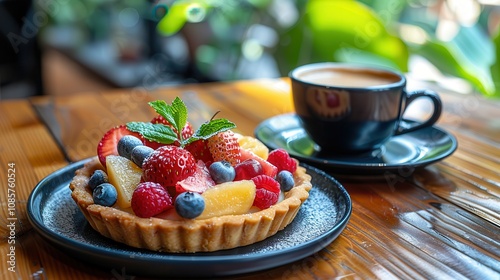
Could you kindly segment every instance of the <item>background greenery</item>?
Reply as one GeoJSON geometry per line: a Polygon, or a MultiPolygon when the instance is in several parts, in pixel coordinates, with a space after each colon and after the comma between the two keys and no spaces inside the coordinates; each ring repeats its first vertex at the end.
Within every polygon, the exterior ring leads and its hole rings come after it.
{"type": "Polygon", "coordinates": [[[320,61],[356,62],[385,66],[408,73],[411,59],[418,57],[423,59],[438,70],[440,75],[459,78],[468,82],[476,91],[489,97],[500,98],[500,61],[496,59],[500,51],[500,35],[497,28],[498,6],[482,4],[480,0],[171,0],[150,1],[142,0],[115,1],[111,0],[65,0],[51,19],[57,23],[81,23],[93,31],[93,37],[106,32],[101,17],[110,6],[122,8],[127,7],[137,9],[143,18],[155,21],[158,33],[166,39],[181,36],[186,38],[191,64],[206,77],[213,80],[226,80],[250,78],[257,76],[284,76],[297,65],[320,61]]]}

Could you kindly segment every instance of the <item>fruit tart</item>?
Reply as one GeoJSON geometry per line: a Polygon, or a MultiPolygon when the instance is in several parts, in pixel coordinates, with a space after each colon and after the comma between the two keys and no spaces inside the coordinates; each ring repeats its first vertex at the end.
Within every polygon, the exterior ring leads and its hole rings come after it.
{"type": "Polygon", "coordinates": [[[103,137],[97,146],[97,155],[76,172],[70,186],[72,197],[91,226],[103,236],[134,247],[167,252],[208,252],[244,246],[266,239],[284,228],[293,221],[300,207],[308,197],[312,179],[284,149],[270,151],[259,140],[233,132],[235,124],[225,119],[211,119],[195,130],[187,120],[187,109],[181,99],[177,98],[170,105],[161,100],[150,102],[157,114],[150,122],[132,122],[112,128],[103,137]]]}

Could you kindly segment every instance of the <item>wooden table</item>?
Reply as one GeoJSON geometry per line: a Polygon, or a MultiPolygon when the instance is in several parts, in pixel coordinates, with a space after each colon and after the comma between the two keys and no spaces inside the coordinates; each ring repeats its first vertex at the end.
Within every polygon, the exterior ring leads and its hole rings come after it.
{"type": "MultiPolygon", "coordinates": [[[[453,155],[438,163],[403,174],[393,181],[339,179],[352,197],[353,211],[348,225],[338,238],[321,251],[301,260],[266,271],[235,277],[241,279],[331,279],[335,278],[364,279],[370,278],[453,279],[500,279],[500,103],[474,95],[461,95],[440,90],[444,105],[444,111],[438,125],[455,136],[459,143],[459,148],[453,155]]],[[[3,241],[0,249],[1,279],[90,279],[124,279],[125,271],[103,271],[78,261],[52,246],[33,230],[27,218],[26,202],[31,191],[42,178],[69,164],[95,155],[97,142],[110,127],[134,120],[148,121],[154,115],[146,101],[161,99],[170,101],[176,96],[188,100],[188,109],[198,111],[189,116],[194,124],[208,120],[214,112],[221,111],[218,116],[228,118],[237,124],[239,133],[251,135],[258,124],[269,117],[293,111],[287,79],[277,79],[179,86],[157,89],[140,88],[55,97],[46,96],[25,100],[5,100],[0,102],[0,142],[1,218],[0,235],[3,241]]]]}

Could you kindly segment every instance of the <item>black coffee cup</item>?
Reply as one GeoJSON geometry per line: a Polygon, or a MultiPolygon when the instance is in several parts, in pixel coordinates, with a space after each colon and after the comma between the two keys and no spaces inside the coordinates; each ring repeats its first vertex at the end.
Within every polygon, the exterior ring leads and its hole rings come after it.
{"type": "Polygon", "coordinates": [[[400,73],[394,71],[358,65],[339,63],[316,63],[298,67],[290,72],[293,98],[296,113],[313,141],[319,145],[322,152],[329,153],[349,154],[369,151],[379,148],[386,141],[395,135],[406,133],[431,126],[439,119],[442,109],[442,103],[437,93],[430,90],[420,90],[410,92],[406,90],[406,78],[400,73]],[[429,98],[433,104],[433,112],[430,118],[422,123],[415,123],[407,122],[402,119],[403,114],[410,103],[421,97],[429,98]]]}

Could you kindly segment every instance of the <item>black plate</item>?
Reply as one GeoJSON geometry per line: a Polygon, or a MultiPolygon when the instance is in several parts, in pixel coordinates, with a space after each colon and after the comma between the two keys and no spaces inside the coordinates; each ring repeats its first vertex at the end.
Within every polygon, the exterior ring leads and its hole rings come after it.
{"type": "Polygon", "coordinates": [[[69,184],[73,177],[75,170],[82,167],[85,161],[81,161],[70,165],[46,177],[33,189],[28,201],[28,216],[32,225],[42,236],[62,250],[79,259],[118,273],[124,272],[128,275],[136,275],[160,277],[204,277],[233,275],[258,271],[280,266],[304,258],[317,252],[337,238],[348,222],[352,209],[350,197],[342,185],[330,176],[313,167],[304,166],[312,177],[313,187],[308,198],[290,225],[270,238],[255,244],[239,248],[209,253],[182,254],[162,253],[136,249],[113,241],[102,236],[92,229],[70,196],[69,184]]]}
{"type": "Polygon", "coordinates": [[[255,136],[271,149],[284,148],[294,157],[303,162],[313,165],[338,176],[347,175],[381,175],[389,172],[401,175],[411,173],[414,169],[434,163],[452,154],[457,149],[457,142],[454,136],[434,126],[392,137],[381,148],[367,153],[352,155],[330,155],[322,154],[318,146],[313,141],[302,127],[298,118],[295,114],[285,114],[273,117],[262,122],[255,130],[255,136]]]}

